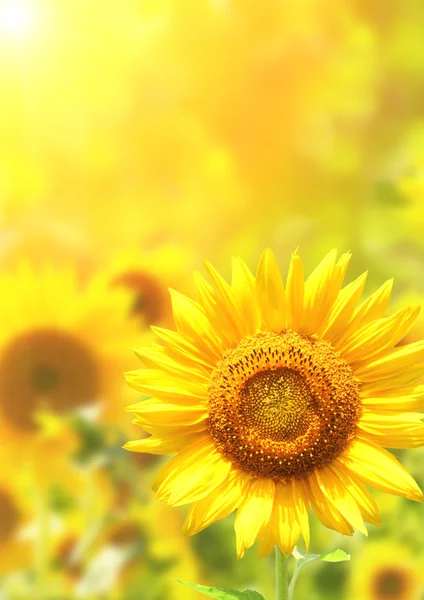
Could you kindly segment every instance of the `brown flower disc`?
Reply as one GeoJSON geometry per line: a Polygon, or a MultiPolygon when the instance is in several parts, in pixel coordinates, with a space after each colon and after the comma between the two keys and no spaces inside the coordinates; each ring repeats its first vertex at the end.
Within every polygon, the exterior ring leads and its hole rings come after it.
{"type": "Polygon", "coordinates": [[[372,597],[376,600],[409,600],[414,596],[413,591],[414,586],[413,579],[410,572],[405,568],[393,566],[389,566],[380,570],[375,576],[372,583],[372,597]]]}
{"type": "Polygon", "coordinates": [[[19,522],[20,516],[19,512],[12,499],[6,491],[0,489],[0,541],[6,541],[10,539],[15,532],[19,522]]]}
{"type": "Polygon", "coordinates": [[[292,330],[285,330],[280,333],[260,333],[243,339],[236,347],[225,354],[212,374],[208,400],[209,431],[219,451],[241,469],[256,475],[284,481],[305,476],[316,468],[330,464],[347,446],[354,436],[356,425],[361,413],[358,382],[354,377],[350,367],[327,342],[313,336],[305,336],[292,330]]]}
{"type": "Polygon", "coordinates": [[[43,409],[61,413],[89,404],[99,399],[100,385],[97,361],[89,349],[78,338],[66,331],[51,329],[38,329],[18,336],[5,347],[0,356],[0,408],[7,419],[20,429],[32,430],[36,426],[34,417],[37,410],[43,409]]]}
{"type": "Polygon", "coordinates": [[[131,316],[141,317],[146,324],[159,324],[163,322],[168,318],[170,311],[170,304],[166,290],[160,281],[148,274],[141,271],[132,270],[124,272],[116,277],[112,282],[113,286],[118,286],[128,290],[134,295],[130,309],[131,316]]]}

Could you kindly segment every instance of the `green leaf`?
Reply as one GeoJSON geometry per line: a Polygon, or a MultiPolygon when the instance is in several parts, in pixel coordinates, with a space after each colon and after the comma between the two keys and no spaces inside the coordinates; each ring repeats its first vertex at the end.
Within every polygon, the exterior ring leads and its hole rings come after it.
{"type": "Polygon", "coordinates": [[[176,580],[180,583],[195,590],[204,595],[217,600],[264,600],[263,596],[256,591],[248,590],[241,591],[233,590],[227,590],[219,588],[215,588],[184,582],[180,580],[176,580]]]}
{"type": "Polygon", "coordinates": [[[313,553],[307,555],[303,552],[295,548],[293,552],[293,557],[302,565],[317,560],[328,562],[339,562],[346,561],[350,560],[350,555],[340,549],[324,554],[311,554],[313,553]]]}
{"type": "Polygon", "coordinates": [[[334,551],[320,556],[319,560],[329,562],[336,562],[349,561],[351,556],[347,554],[347,553],[340,549],[334,551]]]}

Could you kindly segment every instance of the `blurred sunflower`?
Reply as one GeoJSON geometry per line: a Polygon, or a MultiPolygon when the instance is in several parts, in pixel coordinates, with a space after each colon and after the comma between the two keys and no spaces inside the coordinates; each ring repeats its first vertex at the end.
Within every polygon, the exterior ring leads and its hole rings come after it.
{"type": "MultiPolygon", "coordinates": [[[[165,597],[174,600],[179,598],[180,587],[171,580],[175,576],[193,579],[198,575],[198,565],[190,546],[179,534],[182,522],[181,514],[152,502],[141,504],[128,495],[124,505],[113,484],[106,479],[103,473],[94,471],[90,476],[94,479],[84,489],[91,488],[90,494],[82,495],[63,519],[60,529],[56,535],[52,557],[55,569],[53,574],[68,595],[78,593],[82,595],[106,593],[109,599],[119,599],[130,592],[149,600],[160,600],[165,597]]],[[[193,598],[197,595],[193,592],[186,597],[193,598]]]]}
{"type": "Polygon", "coordinates": [[[126,311],[128,300],[125,293],[111,290],[109,282],[102,274],[95,276],[83,289],[77,284],[74,269],[51,269],[34,270],[23,264],[14,271],[2,274],[0,278],[0,292],[2,299],[2,326],[0,336],[0,432],[2,440],[2,455],[13,464],[19,463],[19,467],[29,464],[38,470],[41,478],[57,466],[56,473],[60,474],[64,460],[75,444],[63,418],[74,411],[90,407],[98,411],[99,419],[109,423],[122,424],[122,408],[127,402],[127,391],[120,381],[128,343],[133,343],[135,328],[126,311]]]}
{"type": "Polygon", "coordinates": [[[205,264],[217,291],[200,276],[196,276],[197,302],[171,290],[176,331],[153,328],[163,345],[135,350],[148,368],[126,374],[130,386],[153,397],[128,408],[137,415],[134,422],[152,435],[147,438],[125,444],[128,450],[161,454],[178,453],[160,472],[153,486],[158,498],[174,506],[192,503],[183,531],[190,536],[237,509],[235,524],[238,557],[259,538],[259,555],[266,556],[276,543],[289,556],[301,534],[309,547],[308,509],[310,505],[324,525],[346,535],[352,535],[355,528],[365,533],[364,521],[380,524],[378,507],[363,483],[420,502],[423,495],[413,479],[385,447],[402,448],[424,445],[424,426],[415,411],[423,406],[422,391],[415,383],[423,373],[424,342],[419,342],[398,348],[394,348],[412,326],[419,309],[408,307],[384,318],[393,284],[390,280],[357,307],[366,279],[366,272],[342,289],[341,285],[351,256],[331,251],[304,282],[302,262],[297,253],[292,255],[285,291],[273,252],[266,250],[260,259],[256,279],[242,261],[234,258],[232,285],[227,284],[209,263],[205,264]]]}
{"type": "Polygon", "coordinates": [[[364,547],[359,555],[353,558],[354,563],[352,566],[347,598],[354,600],[419,600],[424,581],[422,567],[422,561],[417,560],[406,546],[393,540],[384,539],[377,541],[371,541],[364,547]]]}
{"type": "MultiPolygon", "coordinates": [[[[170,511],[168,507],[150,502],[144,505],[142,511],[139,504],[130,500],[124,515],[117,513],[105,532],[104,543],[128,554],[128,558],[114,589],[117,599],[121,598],[125,589],[130,589],[149,600],[159,600],[165,597],[171,600],[178,600],[181,595],[181,589],[174,579],[178,577],[190,581],[199,576],[199,564],[187,540],[181,538],[180,531],[182,523],[181,515],[176,511],[170,511]]],[[[198,597],[197,593],[192,592],[184,596],[189,599],[198,597]]]]}
{"type": "Polygon", "coordinates": [[[183,288],[187,287],[186,277],[187,267],[189,260],[188,252],[179,246],[162,245],[154,249],[122,252],[116,255],[109,268],[109,276],[112,286],[125,290],[128,297],[128,312],[139,324],[140,328],[145,329],[151,325],[168,325],[172,323],[172,309],[167,286],[177,284],[183,288]]]}
{"type": "Polygon", "coordinates": [[[31,514],[28,509],[21,494],[12,481],[2,476],[0,483],[0,573],[5,574],[29,565],[32,558],[32,551],[31,542],[22,535],[24,529],[29,523],[31,518],[31,514]]]}

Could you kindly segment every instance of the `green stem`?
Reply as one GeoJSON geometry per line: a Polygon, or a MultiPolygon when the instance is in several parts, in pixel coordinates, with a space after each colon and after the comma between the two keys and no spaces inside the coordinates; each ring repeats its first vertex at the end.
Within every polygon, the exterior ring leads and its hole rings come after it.
{"type": "Polygon", "coordinates": [[[295,585],[299,572],[297,565],[291,579],[288,592],[288,600],[294,600],[294,589],[295,585]]]}
{"type": "Polygon", "coordinates": [[[276,565],[276,600],[288,600],[288,558],[284,556],[277,546],[275,547],[276,565]]]}

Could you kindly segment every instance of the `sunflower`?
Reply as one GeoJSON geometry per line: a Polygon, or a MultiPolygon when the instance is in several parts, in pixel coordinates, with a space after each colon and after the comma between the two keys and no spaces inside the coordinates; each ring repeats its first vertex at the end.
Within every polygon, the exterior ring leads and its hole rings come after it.
{"type": "MultiPolygon", "coordinates": [[[[198,576],[199,566],[187,540],[178,535],[182,522],[181,514],[166,506],[148,501],[140,505],[140,495],[134,500],[135,495],[127,494],[123,503],[120,490],[99,470],[93,469],[87,476],[86,484],[70,510],[63,514],[58,525],[53,545],[52,560],[54,568],[53,577],[57,578],[56,590],[60,587],[72,597],[80,590],[87,592],[89,585],[92,594],[103,592],[110,598],[122,598],[131,591],[151,600],[165,597],[172,600],[180,598],[180,586],[171,579],[162,577],[165,572],[171,577],[178,576],[190,581],[198,576]]],[[[189,592],[187,599],[197,598],[195,592],[189,592]]]]}
{"type": "Polygon", "coordinates": [[[21,569],[27,567],[31,564],[32,554],[31,542],[23,536],[23,531],[30,521],[31,515],[29,508],[26,504],[16,485],[3,476],[0,481],[0,574],[4,575],[17,569],[21,569]]]}
{"type": "Polygon", "coordinates": [[[410,549],[403,543],[385,539],[377,541],[371,541],[353,561],[357,562],[351,572],[351,576],[348,587],[348,597],[357,600],[418,600],[424,581],[422,567],[422,561],[414,557],[410,549]],[[356,573],[362,574],[359,578],[356,573]]]}
{"type": "Polygon", "coordinates": [[[184,248],[172,245],[162,245],[154,249],[144,250],[140,249],[118,253],[114,258],[109,267],[109,276],[112,286],[126,291],[128,296],[128,314],[138,322],[140,327],[144,329],[152,324],[166,326],[172,324],[172,310],[167,287],[176,283],[185,287],[185,274],[189,257],[184,248]]]}
{"type": "Polygon", "coordinates": [[[125,293],[111,290],[108,280],[100,273],[84,286],[78,285],[76,273],[71,269],[44,268],[36,270],[22,264],[18,269],[0,275],[0,292],[2,300],[2,325],[0,335],[0,431],[2,442],[1,454],[5,460],[22,468],[24,464],[31,464],[42,476],[53,469],[60,473],[75,443],[64,416],[91,406],[97,412],[99,420],[116,425],[128,400],[126,386],[121,384],[123,366],[127,358],[127,343],[134,339],[136,328],[128,318],[126,311],[128,301],[125,293]],[[46,460],[41,459],[41,450],[46,460]]]}
{"type": "Polygon", "coordinates": [[[237,509],[235,528],[238,558],[259,538],[259,554],[266,557],[276,543],[285,555],[290,555],[301,534],[309,548],[308,511],[310,507],[325,526],[349,536],[357,529],[366,534],[364,523],[380,524],[378,507],[364,484],[417,501],[423,499],[419,487],[394,456],[384,449],[424,445],[424,426],[415,411],[423,406],[422,388],[415,383],[423,373],[424,341],[395,348],[418,314],[418,308],[406,308],[384,318],[392,287],[391,279],[357,307],[365,283],[366,273],[341,288],[351,254],[338,255],[332,250],[304,282],[302,262],[296,252],[292,256],[285,289],[273,252],[267,248],[261,257],[255,278],[241,259],[234,259],[231,285],[227,284],[210,263],[205,264],[215,288],[196,274],[197,302],[171,290],[173,309],[177,332],[153,327],[162,344],[135,350],[148,368],[127,373],[129,385],[151,397],[128,408],[136,415],[134,422],[149,433],[150,437],[125,444],[128,450],[161,454],[178,453],[161,470],[153,486],[158,498],[173,506],[192,503],[182,531],[191,536],[237,509]]]}

